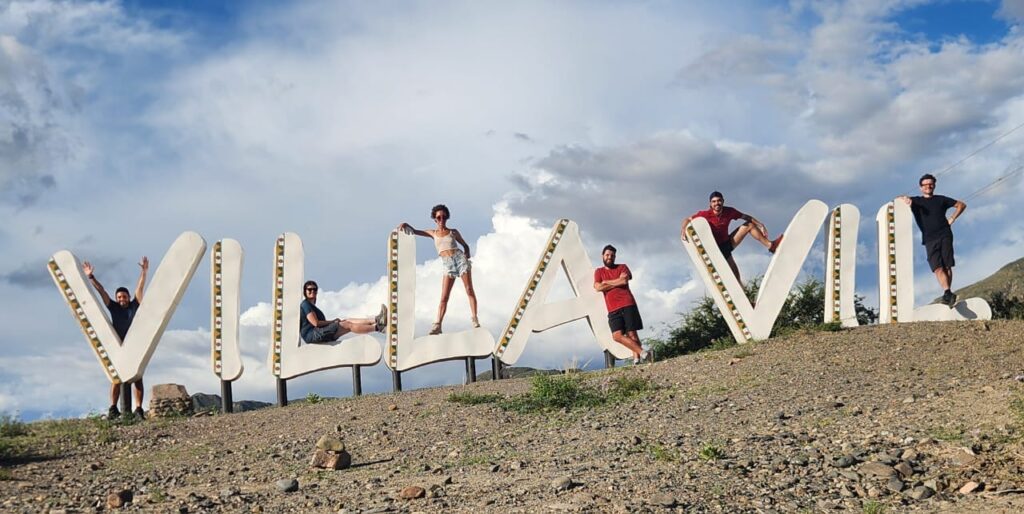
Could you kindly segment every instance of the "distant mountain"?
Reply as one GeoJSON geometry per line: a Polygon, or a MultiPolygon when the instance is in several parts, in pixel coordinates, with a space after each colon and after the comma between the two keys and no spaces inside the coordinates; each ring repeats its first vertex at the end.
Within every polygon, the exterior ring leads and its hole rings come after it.
{"type": "Polygon", "coordinates": [[[988,277],[971,285],[955,290],[960,299],[975,297],[981,297],[987,301],[991,300],[992,293],[1002,292],[1009,297],[1019,297],[1024,298],[1024,257],[1006,265],[996,272],[988,277]]]}

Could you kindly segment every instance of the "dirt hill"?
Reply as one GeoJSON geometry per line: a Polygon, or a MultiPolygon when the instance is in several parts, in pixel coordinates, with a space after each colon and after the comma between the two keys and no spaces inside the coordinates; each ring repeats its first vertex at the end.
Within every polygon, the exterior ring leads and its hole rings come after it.
{"type": "Polygon", "coordinates": [[[121,492],[132,500],[122,510],[185,512],[534,512],[557,511],[618,512],[819,512],[839,509],[856,512],[1020,512],[1024,506],[1024,352],[1024,321],[1000,321],[873,326],[838,332],[807,332],[732,349],[690,355],[652,364],[579,374],[580,383],[553,378],[509,380],[336,400],[228,415],[148,421],[125,427],[97,419],[30,423],[24,436],[11,429],[2,439],[0,510],[7,512],[93,512],[107,509],[107,494],[121,492]],[[308,468],[313,445],[322,434],[340,434],[353,456],[353,468],[334,472],[308,468]],[[565,400],[566,408],[531,413],[529,400],[565,400]],[[296,477],[299,490],[281,493],[275,482],[296,477]],[[425,498],[401,499],[403,488],[422,486],[425,498]]]}
{"type": "Polygon", "coordinates": [[[990,301],[992,293],[1002,292],[1009,297],[1024,297],[1024,257],[1006,265],[988,277],[982,280],[956,291],[960,298],[980,297],[990,301]]]}

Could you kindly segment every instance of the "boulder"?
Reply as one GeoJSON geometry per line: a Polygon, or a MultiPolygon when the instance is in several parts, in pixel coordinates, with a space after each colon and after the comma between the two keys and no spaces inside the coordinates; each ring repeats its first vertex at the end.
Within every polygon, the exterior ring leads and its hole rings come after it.
{"type": "Polygon", "coordinates": [[[153,387],[150,396],[150,416],[157,418],[166,417],[188,416],[193,413],[193,405],[192,400],[184,386],[177,384],[158,384],[153,387]]]}

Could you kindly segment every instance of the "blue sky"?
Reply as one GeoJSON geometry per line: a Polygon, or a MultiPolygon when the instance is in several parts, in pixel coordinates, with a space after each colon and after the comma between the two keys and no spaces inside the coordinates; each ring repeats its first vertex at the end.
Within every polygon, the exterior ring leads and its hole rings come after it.
{"type": "MultiPolygon", "coordinates": [[[[754,2],[144,2],[31,0],[0,4],[0,210],[6,222],[0,229],[0,411],[63,416],[105,408],[105,379],[44,270],[49,255],[64,248],[94,262],[108,287],[133,282],[141,254],[157,260],[181,230],[197,230],[211,244],[221,237],[238,238],[247,252],[243,281],[245,374],[236,386],[236,398],[272,399],[274,384],[264,366],[270,257],[274,237],[286,230],[301,234],[307,252],[307,274],[321,283],[328,316],[371,313],[382,298],[385,237],[401,221],[428,227],[430,205],[444,201],[475,250],[475,277],[484,325],[499,331],[552,223],[561,216],[577,220],[594,251],[611,241],[636,274],[634,289],[653,338],[704,293],[677,241],[679,220],[706,205],[708,190],[721,189],[729,202],[781,232],[798,205],[811,198],[856,204],[862,212],[858,291],[876,304],[873,217],[877,207],[897,194],[914,191],[920,173],[942,169],[1024,121],[1024,2],[832,1],[754,2]],[[53,384],[42,379],[55,361],[66,378],[53,384]]],[[[957,225],[957,286],[982,278],[1023,253],[1024,229],[1013,220],[1011,200],[1022,192],[1019,178],[974,199],[957,225]]],[[[181,382],[194,391],[216,392],[217,384],[208,367],[208,269],[203,262],[147,372],[148,383],[181,382]]],[[[941,177],[938,192],[963,199],[1022,162],[1023,129],[941,177]]],[[[556,368],[573,359],[601,362],[596,348],[576,326],[535,338],[521,363],[556,368]]],[[[427,242],[419,248],[418,323],[426,330],[436,304],[439,264],[427,242]]],[[[291,383],[292,394],[348,395],[348,379],[328,371],[291,383]]],[[[405,378],[406,387],[459,382],[459,364],[422,367],[405,378]]],[[[745,277],[762,273],[769,258],[751,245],[736,252],[745,277]]],[[[365,391],[385,391],[391,384],[382,364],[365,374],[365,391]]],[[[456,290],[450,311],[452,329],[468,326],[464,294],[456,290]]],[[[936,297],[937,287],[918,257],[917,297],[936,297]]],[[[805,267],[808,274],[821,274],[820,241],[805,267]]]]}

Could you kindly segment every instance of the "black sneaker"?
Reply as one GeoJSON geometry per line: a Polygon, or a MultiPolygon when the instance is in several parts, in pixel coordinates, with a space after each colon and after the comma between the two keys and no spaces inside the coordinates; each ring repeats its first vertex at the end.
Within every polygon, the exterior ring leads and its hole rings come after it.
{"type": "Polygon", "coordinates": [[[117,419],[121,414],[117,406],[112,404],[108,409],[107,418],[109,420],[117,419]]]}
{"type": "Polygon", "coordinates": [[[145,419],[145,413],[141,406],[135,409],[132,414],[136,417],[140,419],[145,419]]]}
{"type": "Polygon", "coordinates": [[[958,300],[958,295],[952,292],[950,292],[950,298],[948,304],[950,308],[954,307],[958,300]]]}
{"type": "Polygon", "coordinates": [[[954,303],[953,298],[954,300],[954,296],[948,289],[942,296],[941,303],[951,307],[954,303]]]}

